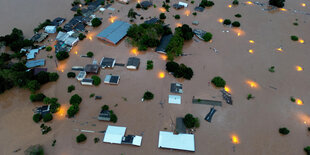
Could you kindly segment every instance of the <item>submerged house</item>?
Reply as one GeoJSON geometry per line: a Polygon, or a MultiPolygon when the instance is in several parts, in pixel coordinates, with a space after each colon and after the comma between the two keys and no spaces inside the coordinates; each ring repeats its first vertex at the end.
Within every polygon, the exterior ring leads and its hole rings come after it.
{"type": "Polygon", "coordinates": [[[50,112],[50,105],[46,105],[44,106],[38,107],[35,109],[35,113],[43,115],[50,112]]]}
{"type": "Polygon", "coordinates": [[[37,56],[36,55],[39,51],[39,49],[32,49],[27,53],[26,54],[27,60],[33,59],[37,56]]]}
{"type": "Polygon", "coordinates": [[[147,20],[143,23],[148,24],[155,24],[159,22],[160,20],[157,18],[152,18],[149,20],[147,20]]]}
{"type": "Polygon", "coordinates": [[[34,42],[41,42],[47,38],[48,37],[48,33],[38,33],[34,35],[30,40],[34,42]]]}
{"type": "Polygon", "coordinates": [[[78,75],[76,76],[77,80],[82,81],[86,76],[87,75],[85,71],[80,71],[78,75]]]}
{"type": "Polygon", "coordinates": [[[102,69],[109,68],[113,68],[115,64],[116,60],[112,58],[104,57],[103,57],[100,63],[100,65],[102,69]]]}
{"type": "Polygon", "coordinates": [[[119,83],[120,77],[120,76],[106,75],[105,80],[104,78],[104,83],[108,84],[112,84],[117,85],[119,83]]]}
{"type": "Polygon", "coordinates": [[[153,5],[154,4],[150,1],[144,1],[140,3],[141,7],[145,9],[153,5]]]}
{"type": "Polygon", "coordinates": [[[137,146],[141,146],[142,138],[142,136],[138,136],[132,135],[125,136],[126,128],[127,127],[114,126],[108,125],[103,141],[103,142],[107,143],[122,144],[129,144],[137,146]]]}
{"type": "Polygon", "coordinates": [[[52,26],[53,25],[57,27],[63,23],[66,19],[64,18],[59,17],[55,18],[52,22],[52,26]]]}
{"type": "Polygon", "coordinates": [[[159,53],[166,54],[166,49],[170,41],[173,36],[172,34],[170,34],[162,36],[161,41],[160,39],[160,43],[158,47],[156,47],[155,51],[159,53]]]}
{"type": "Polygon", "coordinates": [[[131,69],[135,70],[138,69],[140,63],[140,59],[135,57],[131,57],[127,59],[129,60],[128,61],[126,67],[127,69],[131,69]]]}
{"type": "Polygon", "coordinates": [[[175,8],[177,10],[184,8],[184,5],[177,4],[173,4],[173,8],[175,8]]]}
{"type": "Polygon", "coordinates": [[[28,61],[26,63],[26,67],[29,68],[37,67],[40,66],[44,66],[45,64],[45,59],[40,59],[36,60],[28,61]]]}
{"type": "Polygon", "coordinates": [[[98,38],[103,40],[107,42],[115,45],[122,39],[127,35],[127,31],[131,25],[131,24],[121,21],[117,20],[105,29],[98,34],[97,36],[98,38]]]}
{"type": "Polygon", "coordinates": [[[181,150],[190,151],[194,152],[195,150],[195,142],[194,135],[192,134],[182,134],[184,133],[178,134],[174,134],[173,132],[161,131],[159,133],[159,137],[158,148],[174,149],[181,150]]]}
{"type": "Polygon", "coordinates": [[[93,85],[93,79],[88,78],[84,78],[81,82],[82,85],[93,85]]]}
{"type": "Polygon", "coordinates": [[[109,110],[101,110],[101,111],[98,117],[98,120],[106,121],[110,121],[111,117],[111,114],[109,110]]]}
{"type": "Polygon", "coordinates": [[[87,64],[84,68],[85,72],[87,73],[98,74],[99,70],[99,65],[95,64],[87,64]]]}
{"type": "Polygon", "coordinates": [[[56,26],[46,26],[45,29],[44,29],[46,33],[56,33],[56,26]]]}
{"type": "Polygon", "coordinates": [[[168,103],[171,104],[181,104],[181,96],[177,95],[169,95],[168,99],[168,103]]]}
{"type": "Polygon", "coordinates": [[[171,83],[170,92],[175,93],[177,93],[182,94],[183,92],[182,88],[182,84],[178,83],[171,83]]]}

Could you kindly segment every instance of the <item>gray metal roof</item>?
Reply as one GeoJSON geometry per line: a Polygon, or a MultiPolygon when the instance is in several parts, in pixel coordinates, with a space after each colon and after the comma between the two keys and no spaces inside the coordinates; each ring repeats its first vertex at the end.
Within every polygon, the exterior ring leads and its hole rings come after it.
{"type": "Polygon", "coordinates": [[[45,64],[45,59],[38,59],[40,60],[27,61],[26,63],[26,67],[31,68],[39,66],[44,66],[45,64]]]}
{"type": "Polygon", "coordinates": [[[93,73],[97,74],[99,70],[99,65],[95,64],[87,64],[84,68],[84,70],[88,73],[93,73]]]}
{"type": "Polygon", "coordinates": [[[82,82],[86,82],[91,83],[93,82],[93,79],[88,78],[84,78],[82,81],[82,82]]]}
{"type": "Polygon", "coordinates": [[[140,59],[136,57],[129,57],[128,59],[127,66],[133,66],[138,67],[140,63],[140,59]]]}
{"type": "Polygon", "coordinates": [[[113,23],[105,29],[96,36],[106,41],[110,42],[114,44],[117,44],[122,38],[126,36],[127,32],[127,31],[131,25],[131,24],[121,21],[116,21],[113,23]]]}
{"type": "Polygon", "coordinates": [[[171,83],[171,85],[170,92],[175,93],[181,93],[182,95],[183,91],[182,88],[182,84],[176,83],[171,83]]]}
{"type": "Polygon", "coordinates": [[[156,47],[155,51],[158,52],[162,52],[167,53],[165,51],[173,35],[171,34],[163,36],[162,37],[160,41],[160,43],[158,47],[156,47]]]}
{"type": "Polygon", "coordinates": [[[179,133],[186,133],[186,129],[185,125],[183,121],[183,118],[182,117],[178,117],[177,119],[176,117],[176,132],[179,133]]]}
{"type": "Polygon", "coordinates": [[[116,59],[105,57],[103,57],[101,61],[100,66],[103,68],[110,68],[114,66],[115,60],[116,59]]]}

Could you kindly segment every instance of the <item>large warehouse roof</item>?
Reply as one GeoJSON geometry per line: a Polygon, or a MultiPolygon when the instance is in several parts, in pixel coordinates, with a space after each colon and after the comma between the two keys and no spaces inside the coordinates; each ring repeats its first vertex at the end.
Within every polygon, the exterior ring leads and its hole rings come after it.
{"type": "Polygon", "coordinates": [[[195,151],[195,144],[194,135],[192,134],[178,134],[176,135],[172,133],[174,132],[160,131],[159,136],[159,140],[158,147],[161,148],[165,148],[182,150],[191,151],[195,151]]]}
{"type": "Polygon", "coordinates": [[[121,21],[115,21],[115,22],[102,31],[97,35],[97,37],[113,44],[117,44],[122,38],[126,36],[127,32],[127,31],[131,25],[131,24],[121,21]]]}

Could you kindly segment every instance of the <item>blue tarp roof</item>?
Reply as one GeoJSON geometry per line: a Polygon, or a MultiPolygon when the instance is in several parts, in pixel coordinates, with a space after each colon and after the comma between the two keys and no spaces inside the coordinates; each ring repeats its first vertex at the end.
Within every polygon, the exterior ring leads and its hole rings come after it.
{"type": "Polygon", "coordinates": [[[98,37],[106,41],[110,42],[114,44],[117,44],[122,38],[126,36],[127,32],[127,31],[131,25],[131,24],[121,21],[115,21],[115,22],[99,33],[97,36],[98,37]]]}

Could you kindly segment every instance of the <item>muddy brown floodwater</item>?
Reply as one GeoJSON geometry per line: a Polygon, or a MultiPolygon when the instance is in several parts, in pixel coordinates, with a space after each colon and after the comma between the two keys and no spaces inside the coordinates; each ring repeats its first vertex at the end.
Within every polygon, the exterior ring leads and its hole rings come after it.
{"type": "MultiPolygon", "coordinates": [[[[169,24],[173,29],[179,24],[187,24],[194,28],[200,28],[212,33],[213,37],[211,44],[201,41],[190,41],[185,43],[183,52],[191,55],[178,58],[176,61],[192,67],[195,76],[190,80],[175,79],[165,71],[165,60],[151,48],[146,52],[140,52],[137,56],[142,60],[138,71],[130,71],[123,67],[116,67],[112,69],[101,70],[99,75],[102,79],[108,74],[120,75],[121,79],[118,86],[107,85],[103,83],[99,86],[83,86],[76,80],[67,78],[66,73],[70,71],[72,66],[92,63],[92,59],[99,61],[103,56],[115,58],[118,63],[126,63],[129,56],[136,56],[130,52],[131,47],[124,39],[116,46],[110,46],[94,37],[102,30],[112,23],[108,19],[110,15],[117,16],[118,20],[129,21],[127,15],[129,8],[135,8],[136,2],[132,2],[128,5],[116,3],[112,5],[114,12],[107,10],[103,13],[96,12],[96,15],[103,18],[103,24],[99,27],[94,29],[87,27],[90,32],[85,40],[81,41],[71,50],[69,59],[60,63],[57,69],[55,63],[55,53],[42,51],[37,55],[37,59],[53,55],[53,59],[47,59],[46,66],[48,70],[57,72],[61,75],[58,81],[44,85],[40,91],[49,96],[58,98],[63,107],[51,123],[45,123],[52,127],[52,131],[46,135],[41,135],[39,124],[32,122],[33,109],[43,103],[30,103],[29,98],[30,92],[26,90],[15,88],[0,95],[0,154],[22,154],[27,147],[33,144],[42,144],[47,154],[54,155],[90,155],[101,154],[118,155],[122,154],[129,155],[146,154],[150,155],[167,154],[175,155],[188,154],[204,155],[209,154],[226,155],[235,154],[272,155],[279,154],[283,155],[304,154],[303,147],[310,145],[307,127],[310,122],[309,112],[310,108],[309,88],[310,64],[309,59],[310,23],[310,16],[292,12],[292,10],[309,11],[309,6],[302,7],[301,2],[310,5],[308,1],[301,0],[285,2],[286,11],[279,10],[272,12],[263,11],[261,6],[253,4],[240,4],[236,7],[228,8],[232,1],[216,0],[214,6],[195,16],[191,15],[198,1],[190,5],[186,9],[176,10],[170,7],[170,12],[166,13],[165,23],[169,24]],[[201,124],[195,134],[195,153],[157,148],[159,130],[173,131],[176,117],[184,116],[187,112],[199,117],[201,124]],[[126,134],[143,135],[142,147],[101,143],[94,144],[93,139],[98,136],[102,141],[104,135],[100,133],[86,133],[88,140],[82,144],[77,144],[74,139],[79,133],[77,129],[100,131],[105,130],[108,124],[128,127],[126,134]],[[222,107],[218,107],[211,124],[203,120],[208,112],[211,106],[190,103],[193,96],[204,99],[222,100],[220,92],[212,86],[208,86],[208,82],[215,76],[220,76],[225,79],[233,97],[234,105],[228,105],[224,103],[222,107]],[[183,83],[182,105],[171,105],[167,103],[171,83],[177,81],[183,83]],[[75,118],[69,119],[65,117],[66,110],[69,106],[69,98],[76,93],[83,97],[79,112],[75,118]],[[114,124],[105,122],[99,122],[96,118],[102,105],[108,104],[118,117],[118,122],[114,124]],[[240,29],[225,27],[217,21],[221,18],[241,21],[240,29]],[[152,91],[156,97],[151,101],[141,102],[141,97],[146,90],[152,91]],[[277,130],[281,127],[286,127],[292,132],[285,136],[280,135],[277,130]],[[290,35],[296,35],[305,40],[304,44],[290,40],[290,35]],[[300,98],[304,103],[300,106],[290,101],[290,96],[300,98]],[[154,70],[145,70],[147,60],[154,60],[154,70]],[[89,51],[93,51],[94,59],[80,57],[89,51]],[[102,96],[103,100],[95,100],[88,97],[92,93],[102,96]],[[74,85],[77,89],[71,93],[67,93],[68,85],[74,85]],[[245,99],[250,92],[255,97],[252,101],[245,99]],[[201,23],[197,27],[191,24],[193,20],[197,20],[201,23]],[[275,72],[271,73],[267,70],[271,66],[275,66],[275,72]],[[159,78],[158,74],[162,71],[166,72],[164,78],[159,78]],[[297,65],[303,67],[303,71],[298,72],[295,68],[297,65]],[[177,14],[181,15],[181,19],[175,20],[173,16],[177,14]],[[55,148],[51,146],[53,139],[57,140],[55,148]],[[239,140],[239,144],[233,144],[232,139],[239,140]],[[242,18],[233,17],[237,13],[241,14],[242,18]],[[298,22],[299,26],[294,26],[292,22],[298,22]],[[282,45],[283,51],[276,51],[282,45]],[[190,10],[189,16],[186,15],[186,10],[190,10]],[[12,153],[20,147],[21,151],[12,153]],[[213,48],[217,49],[218,53],[213,52],[213,48]],[[248,41],[253,39],[254,43],[248,41]],[[162,108],[160,102],[164,103],[162,108]]],[[[0,35],[9,34],[13,26],[22,29],[26,37],[31,37],[33,33],[33,28],[48,18],[62,17],[71,18],[74,13],[70,11],[71,5],[69,0],[26,0],[22,1],[12,0],[0,0],[0,35]]],[[[136,10],[145,18],[157,16],[161,13],[161,1],[154,1],[157,7],[146,10],[136,10]]],[[[50,46],[54,43],[47,40],[43,43],[50,46]]],[[[135,23],[143,23],[139,16],[135,23]]],[[[55,39],[54,34],[47,39],[55,39]]],[[[177,1],[171,0],[171,5],[177,1]]]]}

